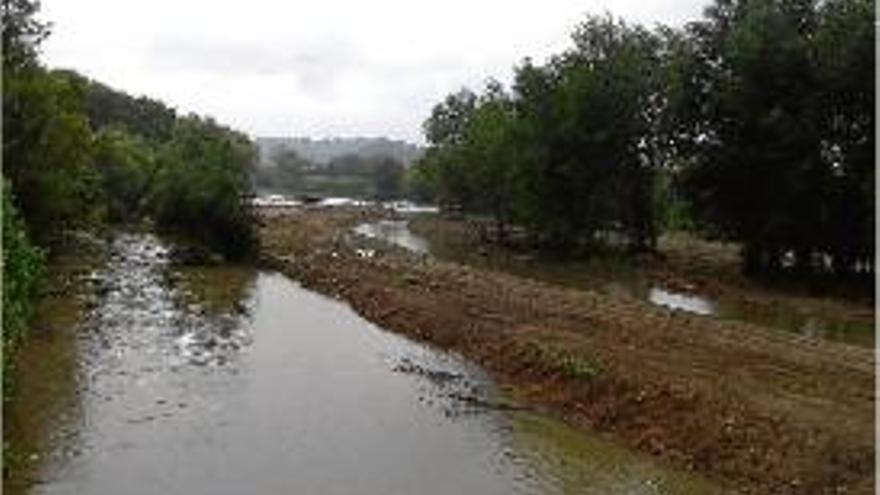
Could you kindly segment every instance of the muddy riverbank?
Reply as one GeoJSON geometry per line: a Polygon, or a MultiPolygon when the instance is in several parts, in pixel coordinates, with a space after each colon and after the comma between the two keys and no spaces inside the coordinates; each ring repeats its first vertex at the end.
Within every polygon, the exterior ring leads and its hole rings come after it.
{"type": "Polygon", "coordinates": [[[631,258],[623,256],[599,256],[593,259],[563,259],[542,255],[523,243],[503,247],[489,241],[485,233],[492,227],[484,221],[435,215],[419,215],[408,221],[406,227],[440,259],[506,272],[555,284],[665,305],[726,320],[735,320],[797,333],[805,336],[837,341],[874,348],[874,298],[851,287],[835,282],[820,288],[805,282],[756,280],[743,276],[740,270],[739,247],[735,244],[707,241],[686,233],[671,233],[660,237],[657,254],[631,258]]]}
{"type": "Polygon", "coordinates": [[[874,493],[874,358],[871,350],[772,330],[759,325],[686,314],[590,290],[576,289],[442,261],[354,234],[353,227],[376,217],[368,211],[350,208],[298,211],[263,218],[261,233],[264,261],[322,292],[344,299],[371,321],[414,338],[457,351],[485,366],[519,403],[553,412],[573,424],[609,433],[634,448],[727,482],[747,493],[874,493]]]}

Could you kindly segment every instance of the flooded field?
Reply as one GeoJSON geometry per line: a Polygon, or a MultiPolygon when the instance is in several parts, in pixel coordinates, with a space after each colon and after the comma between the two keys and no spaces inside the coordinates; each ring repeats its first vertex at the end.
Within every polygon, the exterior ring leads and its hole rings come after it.
{"type": "Polygon", "coordinates": [[[809,314],[787,307],[757,307],[734,297],[715,298],[695,293],[686,293],[659,285],[648,279],[626,260],[564,261],[558,262],[532,257],[464,250],[454,242],[446,242],[442,239],[427,238],[411,231],[405,218],[368,223],[356,226],[354,233],[383,240],[420,254],[430,254],[444,260],[507,272],[552,283],[591,290],[646,301],[659,306],[722,319],[739,320],[784,330],[808,336],[849,343],[866,347],[874,347],[874,324],[848,321],[826,314],[809,314]]]}
{"type": "Polygon", "coordinates": [[[83,290],[68,296],[82,303],[59,311],[58,331],[35,336],[27,346],[20,373],[21,394],[7,412],[7,426],[22,458],[4,486],[8,493],[60,494],[421,493],[586,493],[606,494],[718,493],[720,488],[702,479],[665,468],[612,443],[529,411],[509,410],[503,395],[481,370],[454,356],[440,352],[384,331],[361,318],[346,305],[307,290],[280,274],[233,267],[194,268],[172,266],[167,248],[151,234],[123,234],[110,242],[107,267],[82,276],[83,290]]]}

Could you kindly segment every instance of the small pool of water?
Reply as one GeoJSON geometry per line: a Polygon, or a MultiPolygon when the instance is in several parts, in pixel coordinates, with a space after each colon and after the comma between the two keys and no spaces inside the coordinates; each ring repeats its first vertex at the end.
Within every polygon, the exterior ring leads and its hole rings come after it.
{"type": "Polygon", "coordinates": [[[665,290],[657,287],[652,287],[648,293],[648,300],[652,303],[656,305],[667,307],[671,309],[680,310],[702,315],[712,315],[716,314],[716,303],[702,297],[689,295],[665,290]]]}
{"type": "Polygon", "coordinates": [[[406,220],[382,220],[377,222],[358,225],[354,230],[355,233],[369,238],[378,239],[404,248],[419,254],[424,254],[430,252],[430,246],[427,240],[411,232],[408,227],[406,220]]]}

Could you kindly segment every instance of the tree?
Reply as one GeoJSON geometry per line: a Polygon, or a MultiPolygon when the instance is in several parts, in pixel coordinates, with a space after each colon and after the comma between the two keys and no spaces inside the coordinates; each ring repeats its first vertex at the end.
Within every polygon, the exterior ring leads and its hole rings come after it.
{"type": "Polygon", "coordinates": [[[159,101],[143,96],[136,98],[69,70],[56,70],[52,72],[60,77],[68,79],[83,94],[83,109],[93,130],[97,130],[106,127],[117,127],[137,136],[148,143],[156,144],[170,140],[177,116],[176,111],[159,101]]]}
{"type": "Polygon", "coordinates": [[[516,70],[515,97],[525,151],[521,153],[519,181],[522,186],[521,215],[546,243],[567,251],[583,241],[595,242],[598,235],[614,231],[624,236],[633,250],[652,249],[656,239],[653,199],[655,171],[664,162],[654,128],[665,103],[659,38],[646,30],[607,18],[589,17],[574,33],[575,48],[553,59],[544,67],[536,67],[528,62],[516,70]]]}
{"type": "Polygon", "coordinates": [[[423,125],[425,135],[429,143],[433,146],[453,145],[458,143],[463,139],[464,127],[471,116],[477,104],[477,95],[468,89],[464,88],[455,93],[448,95],[444,101],[433,108],[430,116],[423,125]]]}
{"type": "Polygon", "coordinates": [[[874,83],[876,35],[874,2],[869,0],[838,0],[823,3],[818,12],[819,19],[813,43],[816,68],[816,78],[820,88],[818,99],[821,155],[829,171],[825,216],[821,219],[819,234],[815,236],[825,240],[820,249],[831,254],[836,272],[846,275],[853,271],[858,263],[872,273],[876,248],[874,232],[876,145],[875,125],[876,91],[874,83]]]}
{"type": "Polygon", "coordinates": [[[48,242],[54,232],[90,223],[100,216],[96,175],[91,165],[91,132],[80,111],[81,94],[71,85],[47,72],[40,66],[37,56],[38,45],[49,34],[48,25],[35,19],[40,3],[23,0],[4,0],[2,6],[4,55],[3,60],[3,174],[9,181],[15,201],[32,235],[42,243],[48,242]]]}
{"type": "Polygon", "coordinates": [[[241,258],[251,253],[256,241],[253,231],[253,214],[248,200],[250,196],[248,172],[256,158],[256,149],[247,137],[219,125],[211,120],[191,115],[178,120],[171,140],[162,147],[158,157],[160,169],[155,192],[155,213],[158,226],[162,229],[203,243],[230,258],[241,258]]]}
{"type": "Polygon", "coordinates": [[[438,202],[452,208],[471,209],[477,193],[464,172],[466,165],[461,153],[467,124],[474,114],[477,106],[477,95],[468,89],[464,89],[447,96],[445,100],[434,107],[423,127],[429,146],[425,153],[415,166],[421,171],[416,175],[434,191],[438,202]]]}
{"type": "Polygon", "coordinates": [[[19,208],[34,238],[42,243],[48,242],[54,234],[64,230],[92,225],[103,216],[99,178],[92,160],[93,135],[87,121],[81,111],[81,94],[67,81],[36,67],[7,78],[3,87],[4,110],[3,143],[4,176],[10,181],[19,208]]]}
{"type": "Polygon", "coordinates": [[[40,6],[39,2],[27,0],[2,0],[2,30],[4,83],[5,78],[37,66],[37,50],[39,45],[49,34],[49,25],[36,19],[36,14],[39,10],[40,6]]]}
{"type": "Polygon", "coordinates": [[[308,161],[302,157],[294,149],[281,149],[271,158],[275,167],[272,171],[273,181],[273,186],[282,188],[288,190],[294,190],[301,185],[304,173],[311,165],[308,161]]]}
{"type": "Polygon", "coordinates": [[[381,201],[385,201],[400,198],[403,192],[403,187],[404,167],[400,162],[390,157],[379,157],[375,159],[375,164],[372,168],[373,181],[374,185],[374,193],[377,199],[381,201]]]}
{"type": "Polygon", "coordinates": [[[101,177],[102,188],[106,197],[108,220],[116,222],[133,222],[142,219],[147,211],[155,181],[159,168],[152,148],[138,136],[133,135],[118,127],[108,127],[98,131],[95,137],[95,145],[94,158],[96,167],[101,177]]]}
{"type": "Polygon", "coordinates": [[[855,0],[828,2],[819,10],[814,2],[779,2],[771,0],[756,0],[748,2],[718,1],[702,22],[691,25],[688,31],[694,40],[686,77],[691,79],[686,114],[695,155],[688,172],[689,195],[703,222],[720,236],[744,242],[745,269],[752,273],[778,271],[786,259],[794,259],[793,266],[804,271],[827,269],[826,256],[831,256],[838,273],[851,270],[856,259],[873,258],[873,189],[873,127],[873,90],[865,80],[873,73],[873,5],[855,0]]]}
{"type": "Polygon", "coordinates": [[[477,212],[491,215],[494,220],[496,228],[496,242],[507,243],[509,227],[513,220],[514,210],[514,163],[516,151],[513,133],[515,122],[512,103],[510,97],[499,83],[490,80],[483,94],[479,97],[477,106],[465,124],[459,156],[463,166],[459,173],[464,175],[473,192],[473,197],[470,203],[473,210],[477,212]]]}

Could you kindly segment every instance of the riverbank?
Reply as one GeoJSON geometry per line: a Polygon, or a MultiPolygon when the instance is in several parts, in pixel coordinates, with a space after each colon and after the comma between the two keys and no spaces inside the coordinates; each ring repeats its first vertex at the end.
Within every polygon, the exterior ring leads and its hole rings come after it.
{"type": "MultiPolygon", "coordinates": [[[[563,259],[544,256],[524,243],[502,246],[488,241],[486,233],[492,226],[490,222],[439,215],[418,215],[408,223],[408,229],[425,240],[438,258],[481,268],[502,271],[559,285],[650,301],[652,291],[670,294],[674,302],[691,303],[696,311],[727,320],[738,320],[806,335],[874,348],[874,291],[866,291],[861,285],[831,280],[798,280],[793,278],[770,280],[754,279],[743,275],[740,269],[739,245],[705,240],[684,232],[665,233],[659,240],[657,253],[632,258],[610,255],[587,259],[563,259]]],[[[662,297],[652,302],[663,304],[662,297]]]]}
{"type": "Polygon", "coordinates": [[[383,213],[353,208],[294,210],[261,217],[262,260],[314,289],[346,300],[359,313],[383,327],[461,354],[486,367],[517,403],[563,416],[569,423],[612,434],[632,447],[718,479],[746,493],[826,493],[844,489],[848,493],[874,493],[874,358],[870,350],[782,333],[746,323],[728,322],[666,310],[592,291],[567,288],[506,274],[440,261],[353,235],[350,228],[383,213]]]}
{"type": "Polygon", "coordinates": [[[69,419],[64,412],[71,409],[76,400],[76,356],[72,349],[77,338],[73,329],[88,311],[97,289],[90,275],[107,262],[107,247],[104,239],[83,234],[71,236],[57,247],[53,257],[49,259],[41,297],[37,300],[33,317],[29,323],[29,330],[22,343],[10,381],[15,385],[16,394],[4,403],[3,416],[4,450],[3,483],[4,492],[25,493],[28,485],[35,476],[40,462],[41,445],[48,432],[63,431],[63,424],[69,419]],[[20,406],[23,395],[30,405],[25,412],[20,406]]]}

